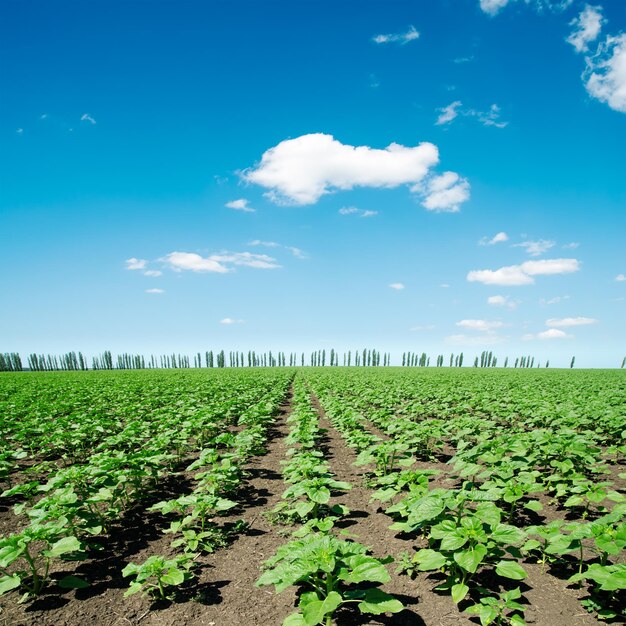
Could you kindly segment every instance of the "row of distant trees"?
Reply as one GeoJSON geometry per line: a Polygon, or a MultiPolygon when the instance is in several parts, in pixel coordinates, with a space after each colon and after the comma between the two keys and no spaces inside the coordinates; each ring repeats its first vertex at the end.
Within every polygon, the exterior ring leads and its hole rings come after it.
{"type": "MultiPolygon", "coordinates": [[[[169,354],[144,356],[139,354],[123,353],[114,358],[110,350],[91,358],[91,364],[81,352],[70,352],[60,355],[31,353],[27,359],[28,370],[35,371],[73,371],[86,370],[165,369],[247,367],[342,366],[374,367],[391,365],[391,354],[373,349],[366,349],[341,353],[332,348],[314,351],[309,354],[292,352],[220,351],[215,353],[211,350],[197,353],[192,357],[175,353],[169,354]]],[[[401,363],[402,367],[430,367],[432,358],[424,352],[403,352],[401,363]]],[[[25,369],[19,353],[0,353],[0,371],[21,371],[25,369]]],[[[436,367],[463,367],[464,355],[462,351],[458,354],[451,353],[448,357],[442,354],[438,355],[435,360],[436,367]]],[[[484,351],[474,358],[473,367],[488,368],[497,367],[499,361],[492,351],[484,351]]],[[[529,368],[542,367],[540,360],[534,356],[515,357],[513,368],[529,368]]],[[[509,356],[504,359],[502,367],[509,368],[509,356]]],[[[571,358],[570,369],[575,366],[575,357],[571,358]]],[[[623,358],[621,368],[626,367],[626,357],[623,358]]],[[[547,368],[551,365],[548,359],[543,366],[547,368]]]]}

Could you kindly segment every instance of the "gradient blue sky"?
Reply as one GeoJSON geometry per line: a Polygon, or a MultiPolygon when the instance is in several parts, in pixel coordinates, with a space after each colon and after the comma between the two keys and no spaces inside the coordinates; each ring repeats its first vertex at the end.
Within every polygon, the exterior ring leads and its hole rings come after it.
{"type": "Polygon", "coordinates": [[[472,355],[489,348],[500,357],[532,354],[562,366],[575,354],[579,366],[618,366],[626,351],[626,3],[620,0],[592,3],[542,0],[214,1],[42,2],[7,0],[0,5],[0,294],[0,350],[23,353],[80,350],[90,355],[105,350],[151,353],[221,349],[302,351],[375,347],[398,356],[405,350],[472,355]],[[437,147],[438,165],[402,164],[386,146],[400,144],[419,161],[415,148],[425,141],[437,147]],[[507,240],[488,244],[497,233],[506,233],[507,240]]]}

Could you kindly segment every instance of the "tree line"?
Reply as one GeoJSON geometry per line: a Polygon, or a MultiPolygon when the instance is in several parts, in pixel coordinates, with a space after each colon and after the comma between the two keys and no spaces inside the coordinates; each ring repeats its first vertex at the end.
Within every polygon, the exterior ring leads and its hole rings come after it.
{"type": "MultiPolygon", "coordinates": [[[[315,367],[338,366],[357,367],[386,367],[391,365],[391,353],[367,348],[341,353],[333,348],[317,350],[307,354],[294,352],[273,351],[259,352],[252,350],[246,351],[212,351],[198,352],[191,357],[177,353],[145,356],[140,354],[122,353],[115,357],[107,350],[89,360],[81,353],[72,351],[59,355],[31,353],[27,358],[27,368],[24,367],[19,353],[0,353],[0,371],[57,371],[149,369],[181,369],[192,368],[279,367],[311,366],[315,367]]],[[[431,357],[424,352],[407,352],[402,352],[401,367],[431,367],[431,357]]],[[[450,353],[449,357],[443,354],[436,355],[435,367],[464,367],[464,352],[456,354],[450,353]]],[[[550,367],[550,361],[546,360],[544,364],[531,354],[514,358],[513,368],[527,368],[550,367]]],[[[498,358],[490,351],[484,351],[474,358],[473,367],[487,368],[498,367],[498,358]]],[[[509,356],[503,360],[502,368],[509,368],[509,356]]],[[[573,355],[569,367],[574,369],[575,359],[573,355]]],[[[626,367],[626,356],[621,363],[621,368],[626,367]]]]}

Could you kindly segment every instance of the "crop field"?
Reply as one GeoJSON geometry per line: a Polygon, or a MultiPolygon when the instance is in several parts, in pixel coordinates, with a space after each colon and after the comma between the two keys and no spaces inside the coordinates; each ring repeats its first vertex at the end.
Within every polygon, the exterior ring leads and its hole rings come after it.
{"type": "Polygon", "coordinates": [[[619,370],[595,370],[432,368],[278,367],[265,368],[2,373],[0,382],[0,624],[50,626],[99,625],[312,626],[316,624],[462,625],[487,624],[562,626],[625,622],[626,614],[626,374],[619,370]]]}

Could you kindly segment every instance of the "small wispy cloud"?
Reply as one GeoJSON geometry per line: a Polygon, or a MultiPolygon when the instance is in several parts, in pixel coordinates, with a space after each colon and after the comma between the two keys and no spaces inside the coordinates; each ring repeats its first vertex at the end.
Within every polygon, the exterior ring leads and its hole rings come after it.
{"type": "Polygon", "coordinates": [[[619,282],[623,282],[626,281],[626,275],[624,274],[619,274],[615,277],[615,281],[619,282]]]}
{"type": "Polygon", "coordinates": [[[397,282],[395,283],[393,283],[389,284],[389,287],[394,290],[403,290],[405,289],[405,285],[403,283],[397,282]]]}
{"type": "Polygon", "coordinates": [[[343,207],[338,210],[339,215],[354,215],[363,218],[372,217],[378,214],[378,211],[370,210],[366,210],[360,209],[356,207],[343,207]]]}
{"type": "Polygon", "coordinates": [[[570,339],[574,337],[568,334],[561,330],[555,328],[551,328],[551,329],[534,334],[526,334],[522,336],[522,340],[527,341],[536,339],[543,340],[570,339]]]}
{"type": "Polygon", "coordinates": [[[473,330],[483,332],[491,332],[497,329],[504,327],[504,323],[500,321],[493,321],[477,319],[466,319],[456,322],[456,326],[470,330],[473,330]]]}
{"type": "Polygon", "coordinates": [[[147,264],[147,260],[143,259],[140,259],[132,257],[125,261],[127,270],[142,270],[146,269],[147,264]]]}
{"type": "Polygon", "coordinates": [[[463,64],[471,62],[475,59],[474,55],[470,55],[472,56],[458,57],[452,60],[456,64],[463,64]]]}
{"type": "Polygon", "coordinates": [[[159,270],[146,270],[145,272],[144,270],[144,275],[150,277],[158,277],[162,275],[162,272],[159,270]]]}
{"type": "Polygon", "coordinates": [[[245,320],[241,319],[235,319],[227,317],[222,319],[219,323],[224,325],[228,325],[243,324],[245,320]]]}
{"type": "Polygon", "coordinates": [[[487,111],[483,111],[471,108],[463,110],[461,101],[455,101],[445,107],[435,109],[439,114],[435,122],[436,125],[444,125],[449,124],[459,116],[467,117],[476,119],[485,126],[490,126],[502,129],[508,125],[508,122],[501,120],[501,108],[496,104],[492,104],[487,111]]]}
{"type": "Polygon", "coordinates": [[[23,128],[18,128],[17,130],[16,128],[16,133],[19,134],[23,134],[24,130],[23,128]]]}
{"type": "Polygon", "coordinates": [[[551,318],[545,321],[546,326],[556,328],[563,328],[597,324],[598,320],[594,318],[584,317],[578,316],[580,317],[555,318],[551,318]]]}
{"type": "Polygon", "coordinates": [[[494,245],[498,243],[506,242],[509,238],[506,232],[499,232],[491,238],[485,236],[479,241],[479,245],[485,246],[488,245],[494,245]]]}
{"type": "Polygon", "coordinates": [[[307,254],[301,249],[297,247],[293,246],[284,245],[277,242],[260,240],[251,240],[248,245],[257,247],[258,246],[272,248],[284,249],[291,253],[295,257],[301,259],[305,259],[309,258],[307,254]]]}
{"type": "Polygon", "coordinates": [[[487,303],[492,306],[505,307],[503,308],[513,309],[517,308],[518,302],[513,300],[508,296],[499,295],[495,295],[487,298],[487,303]]]}
{"type": "Polygon", "coordinates": [[[571,298],[568,294],[563,296],[556,296],[552,298],[547,299],[543,299],[543,298],[539,300],[541,306],[548,306],[560,303],[571,298]]]}
{"type": "Polygon", "coordinates": [[[529,256],[539,256],[555,246],[555,242],[551,240],[542,240],[532,241],[524,241],[520,243],[514,244],[513,243],[513,247],[520,247],[524,249],[529,256]]]}
{"type": "Polygon", "coordinates": [[[202,273],[226,273],[234,271],[236,265],[258,269],[276,269],[281,267],[275,259],[267,255],[244,252],[225,252],[204,257],[196,253],[182,252],[173,252],[160,259],[176,272],[187,271],[202,273]]]}
{"type": "Polygon", "coordinates": [[[411,25],[407,31],[403,33],[389,34],[380,34],[373,37],[372,39],[376,44],[397,43],[403,45],[418,39],[420,35],[418,31],[411,25]]]}
{"type": "Polygon", "coordinates": [[[578,242],[572,242],[565,244],[561,247],[564,249],[577,249],[580,245],[580,243],[578,242]]]}
{"type": "Polygon", "coordinates": [[[225,205],[228,208],[239,211],[244,212],[251,213],[257,210],[249,206],[249,201],[246,199],[238,199],[236,200],[227,202],[225,205]]]}
{"type": "Polygon", "coordinates": [[[150,294],[162,294],[166,292],[163,289],[157,288],[156,288],[145,289],[145,293],[150,294]]]}
{"type": "MultiPolygon", "coordinates": [[[[93,125],[97,123],[95,119],[90,115],[86,113],[81,116],[80,121],[83,122],[87,122],[93,125]]],[[[105,125],[106,127],[106,122],[105,125]]]]}
{"type": "Polygon", "coordinates": [[[457,117],[459,113],[459,109],[462,105],[462,101],[455,101],[445,107],[437,109],[439,113],[435,123],[437,125],[443,125],[447,124],[451,122],[457,117]]]}

